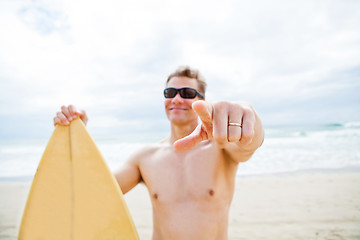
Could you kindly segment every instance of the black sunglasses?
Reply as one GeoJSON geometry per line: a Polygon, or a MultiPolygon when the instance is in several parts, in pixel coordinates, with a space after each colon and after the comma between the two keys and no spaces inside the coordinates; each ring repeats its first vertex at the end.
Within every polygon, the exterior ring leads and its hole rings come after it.
{"type": "Polygon", "coordinates": [[[199,98],[204,98],[202,94],[201,94],[196,90],[192,88],[188,88],[187,87],[183,88],[179,88],[181,89],[173,88],[167,88],[164,90],[164,94],[165,98],[174,98],[179,91],[180,96],[185,99],[192,99],[196,97],[197,96],[201,97],[199,98]]]}

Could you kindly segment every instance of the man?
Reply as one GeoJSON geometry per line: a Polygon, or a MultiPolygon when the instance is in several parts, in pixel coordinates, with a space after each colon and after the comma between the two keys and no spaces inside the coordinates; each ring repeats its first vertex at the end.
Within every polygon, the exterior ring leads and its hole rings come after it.
{"type": "MultiPolygon", "coordinates": [[[[168,77],[164,92],[165,100],[165,111],[171,124],[171,132],[169,137],[159,142],[145,147],[132,156],[115,174],[117,180],[123,192],[127,192],[142,181],[147,187],[151,198],[153,210],[153,240],[224,240],[229,239],[227,235],[229,211],[234,192],[236,173],[239,162],[247,161],[257,148],[261,146],[264,136],[262,125],[257,115],[250,104],[225,102],[210,103],[205,101],[205,90],[206,84],[198,72],[187,67],[182,67],[168,77]],[[197,124],[199,116],[201,123],[197,124]]],[[[78,116],[86,123],[87,117],[85,112],[77,112],[73,105],[68,107],[64,106],[54,119],[54,123],[65,125],[78,116]]]]}

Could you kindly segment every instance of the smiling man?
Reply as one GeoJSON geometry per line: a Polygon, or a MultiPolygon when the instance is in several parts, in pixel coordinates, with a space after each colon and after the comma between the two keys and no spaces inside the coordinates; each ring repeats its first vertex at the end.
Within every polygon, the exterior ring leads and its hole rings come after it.
{"type": "MultiPolygon", "coordinates": [[[[188,67],[181,67],[169,76],[164,92],[165,102],[165,112],[171,124],[171,131],[169,137],[157,143],[151,144],[140,150],[131,157],[115,174],[117,180],[123,192],[127,192],[142,182],[147,186],[151,198],[153,210],[153,240],[228,240],[228,227],[229,211],[234,192],[236,173],[238,164],[248,160],[257,148],[261,146],[264,136],[261,122],[251,105],[247,103],[236,103],[223,101],[214,103],[205,102],[205,94],[206,84],[199,72],[188,67]],[[198,116],[202,122],[198,124],[198,116]]],[[[87,117],[85,112],[78,112],[71,104],[68,108],[64,106],[54,119],[54,123],[65,125],[78,116],[87,124],[87,117]]]]}

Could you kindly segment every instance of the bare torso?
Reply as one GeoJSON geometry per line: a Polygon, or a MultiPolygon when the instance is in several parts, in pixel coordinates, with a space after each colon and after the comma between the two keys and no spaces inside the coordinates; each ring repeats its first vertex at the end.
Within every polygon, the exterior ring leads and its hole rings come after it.
{"type": "Polygon", "coordinates": [[[186,151],[175,151],[172,146],[167,140],[144,149],[137,160],[142,179],[147,187],[151,198],[153,209],[153,240],[175,240],[179,239],[184,240],[199,240],[203,239],[210,240],[227,240],[228,217],[231,201],[233,196],[237,163],[231,160],[224,151],[220,149],[212,141],[204,141],[193,149],[186,151]]]}
{"type": "MultiPolygon", "coordinates": [[[[230,205],[233,197],[236,172],[238,163],[247,161],[264,140],[264,133],[261,122],[251,104],[222,101],[211,104],[203,100],[203,96],[198,92],[200,87],[205,91],[205,83],[197,78],[193,78],[193,73],[198,76],[197,72],[187,68],[179,75],[170,76],[166,85],[171,90],[169,94],[164,94],[165,98],[164,102],[165,112],[171,124],[171,132],[169,138],[159,143],[147,147],[136,153],[115,173],[115,177],[124,194],[143,181],[147,187],[151,198],[153,210],[153,240],[227,240],[228,217],[230,205]],[[197,124],[200,117],[201,124],[197,124]],[[191,149],[184,151],[175,151],[180,150],[191,149]]],[[[70,105],[69,107],[63,106],[54,119],[54,124],[68,125],[71,121],[79,116],[86,125],[87,117],[85,112],[77,112],[74,106],[70,105]]]]}

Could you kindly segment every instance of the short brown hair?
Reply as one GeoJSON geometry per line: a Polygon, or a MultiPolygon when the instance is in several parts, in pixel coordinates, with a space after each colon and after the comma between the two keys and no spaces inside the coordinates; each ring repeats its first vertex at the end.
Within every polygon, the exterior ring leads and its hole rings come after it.
{"type": "Polygon", "coordinates": [[[204,97],[205,99],[205,93],[207,84],[206,83],[204,78],[197,69],[193,69],[188,66],[180,66],[176,71],[169,75],[166,84],[167,85],[171,78],[174,77],[186,77],[191,78],[196,80],[198,84],[198,89],[197,89],[204,97]]]}

